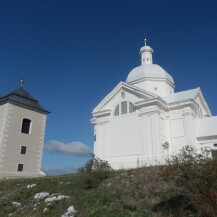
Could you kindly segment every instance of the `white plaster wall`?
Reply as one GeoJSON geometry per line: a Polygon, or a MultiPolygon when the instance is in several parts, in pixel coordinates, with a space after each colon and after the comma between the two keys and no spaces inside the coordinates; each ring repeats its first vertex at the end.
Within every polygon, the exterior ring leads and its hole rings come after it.
{"type": "Polygon", "coordinates": [[[42,155],[44,141],[44,137],[46,121],[46,115],[41,113],[30,110],[22,107],[7,103],[7,106],[9,106],[10,115],[8,115],[8,124],[6,133],[7,139],[5,142],[5,152],[3,160],[3,166],[1,171],[0,176],[35,176],[40,175],[42,155]],[[22,123],[23,118],[27,118],[31,120],[31,125],[30,134],[25,134],[21,133],[21,129],[22,123]],[[17,172],[17,167],[19,163],[24,163],[24,168],[22,172],[17,172]],[[21,146],[26,146],[27,150],[26,154],[20,154],[21,146]]]}
{"type": "Polygon", "coordinates": [[[97,140],[94,144],[94,153],[99,157],[104,160],[108,160],[108,161],[114,169],[127,168],[134,168],[139,166],[152,165],[163,163],[166,156],[168,156],[168,149],[165,153],[161,142],[162,136],[167,137],[166,131],[163,131],[162,127],[165,127],[165,119],[160,120],[160,115],[158,111],[152,111],[158,107],[154,106],[153,108],[147,108],[141,111],[137,111],[133,113],[117,116],[112,116],[105,121],[105,120],[99,118],[95,126],[94,130],[97,134],[97,140]]]}
{"type": "Polygon", "coordinates": [[[175,154],[179,153],[182,148],[183,147],[187,145],[186,135],[184,123],[183,117],[182,113],[183,115],[182,109],[178,110],[177,110],[170,112],[170,122],[171,134],[173,150],[174,154],[175,154]]]}
{"type": "Polygon", "coordinates": [[[189,107],[185,107],[184,109],[179,109],[171,111],[170,112],[170,122],[171,134],[173,150],[173,154],[175,154],[179,153],[182,148],[187,145],[192,146],[193,146],[197,149],[198,148],[198,144],[196,139],[195,130],[196,118],[197,118],[193,110],[189,107]]]}
{"type": "Polygon", "coordinates": [[[133,84],[135,86],[141,88],[157,95],[161,97],[166,97],[170,94],[174,93],[174,88],[173,88],[167,83],[163,80],[162,81],[158,80],[152,81],[154,80],[146,80],[133,84]]]}
{"type": "Polygon", "coordinates": [[[110,159],[111,157],[115,157],[134,155],[141,155],[142,153],[140,137],[141,132],[140,131],[140,124],[138,114],[126,114],[128,115],[123,115],[112,117],[110,123],[110,139],[109,152],[108,152],[110,159]]]}
{"type": "Polygon", "coordinates": [[[199,105],[200,111],[201,112],[203,117],[205,117],[209,116],[206,109],[205,105],[204,105],[202,100],[199,94],[196,99],[196,101],[199,105]]]}

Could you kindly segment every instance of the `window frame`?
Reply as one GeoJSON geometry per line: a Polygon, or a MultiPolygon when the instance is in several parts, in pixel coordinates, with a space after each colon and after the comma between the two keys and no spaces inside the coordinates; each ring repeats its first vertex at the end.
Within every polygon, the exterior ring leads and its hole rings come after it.
{"type": "Polygon", "coordinates": [[[20,153],[21,155],[25,155],[27,152],[27,146],[21,146],[20,153]],[[22,153],[23,149],[25,150],[25,153],[22,153]]]}
{"type": "Polygon", "coordinates": [[[17,172],[23,172],[24,166],[24,164],[23,163],[19,163],[17,166],[17,172]],[[21,169],[20,167],[21,165],[21,169]]]}
{"type": "Polygon", "coordinates": [[[135,107],[133,103],[131,102],[129,102],[129,113],[134,113],[135,111],[135,107]],[[132,109],[132,110],[131,111],[131,109],[132,109]]]}
{"type": "Polygon", "coordinates": [[[23,118],[22,120],[21,129],[21,133],[24,134],[31,134],[32,122],[32,120],[28,118],[23,118]],[[26,126],[24,125],[28,123],[26,123],[25,124],[25,121],[29,121],[28,124],[28,126],[26,126]],[[28,128],[28,130],[26,129],[24,128],[28,128]]]}
{"type": "Polygon", "coordinates": [[[128,101],[122,101],[121,104],[121,115],[127,114],[128,112],[128,101]]]}
{"type": "Polygon", "coordinates": [[[135,106],[132,102],[128,101],[124,100],[126,101],[122,101],[116,105],[113,112],[113,116],[115,117],[128,114],[132,114],[132,113],[136,112],[136,110],[135,106]]]}
{"type": "Polygon", "coordinates": [[[119,104],[115,107],[114,112],[114,116],[119,116],[120,114],[120,104],[119,104]]]}

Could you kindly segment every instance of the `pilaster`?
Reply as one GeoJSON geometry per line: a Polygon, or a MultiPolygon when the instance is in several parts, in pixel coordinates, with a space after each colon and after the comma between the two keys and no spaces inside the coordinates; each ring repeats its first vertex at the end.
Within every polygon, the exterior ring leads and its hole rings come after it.
{"type": "Polygon", "coordinates": [[[1,125],[0,136],[0,172],[2,172],[3,171],[4,161],[5,154],[6,148],[9,132],[9,131],[11,120],[12,113],[13,107],[11,104],[8,103],[6,104],[5,105],[3,120],[1,125]]]}
{"type": "Polygon", "coordinates": [[[196,147],[195,146],[198,144],[196,143],[195,130],[194,121],[196,117],[196,115],[191,108],[187,108],[183,109],[183,114],[182,114],[184,122],[185,131],[186,137],[187,145],[192,146],[196,147]]]}

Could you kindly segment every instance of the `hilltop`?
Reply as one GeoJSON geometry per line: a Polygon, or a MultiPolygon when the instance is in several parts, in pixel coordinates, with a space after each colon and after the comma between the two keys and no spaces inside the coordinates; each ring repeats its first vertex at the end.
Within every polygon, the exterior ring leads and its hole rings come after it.
{"type": "Polygon", "coordinates": [[[145,168],[115,172],[112,177],[104,181],[98,187],[89,189],[85,187],[84,176],[82,173],[68,175],[47,177],[40,178],[22,179],[2,180],[0,183],[0,216],[4,217],[8,216],[25,217],[43,217],[41,216],[59,217],[66,213],[69,206],[74,206],[75,210],[74,216],[115,216],[119,217],[134,216],[160,216],[160,211],[152,211],[152,207],[162,201],[162,197],[165,191],[168,190],[169,185],[156,177],[160,169],[156,167],[151,167],[145,168]],[[41,192],[46,192],[53,196],[62,195],[69,197],[67,198],[49,203],[45,202],[45,198],[39,199],[34,199],[34,195],[41,192]]]}
{"type": "Polygon", "coordinates": [[[146,167],[128,170],[114,171],[103,174],[104,179],[99,182],[94,180],[101,175],[101,170],[95,177],[84,171],[79,173],[69,175],[22,179],[0,180],[0,217],[10,216],[23,217],[86,217],[90,216],[103,217],[126,217],[130,216],[143,217],[194,217],[198,216],[209,217],[215,217],[217,205],[217,169],[217,160],[199,158],[179,159],[177,162],[173,161],[173,165],[164,166],[146,167]]]}

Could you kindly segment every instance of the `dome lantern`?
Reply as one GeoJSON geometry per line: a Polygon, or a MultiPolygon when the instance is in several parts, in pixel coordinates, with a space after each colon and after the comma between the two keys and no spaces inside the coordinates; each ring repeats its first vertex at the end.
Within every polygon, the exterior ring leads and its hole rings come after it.
{"type": "Polygon", "coordinates": [[[154,51],[153,50],[151,47],[146,45],[146,41],[148,40],[144,39],[145,45],[146,46],[144,46],[140,49],[141,61],[141,65],[150,64],[154,63],[153,62],[152,59],[152,55],[154,51]]]}
{"type": "Polygon", "coordinates": [[[156,64],[153,64],[152,56],[153,52],[153,49],[149,46],[146,45],[146,39],[145,42],[145,46],[144,46],[140,49],[141,61],[141,65],[137,67],[134,68],[128,75],[126,82],[134,86],[141,88],[157,95],[161,97],[166,97],[170,94],[174,93],[174,87],[175,89],[174,81],[171,75],[164,70],[163,68],[156,64]]]}

